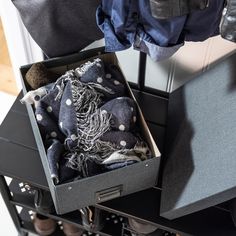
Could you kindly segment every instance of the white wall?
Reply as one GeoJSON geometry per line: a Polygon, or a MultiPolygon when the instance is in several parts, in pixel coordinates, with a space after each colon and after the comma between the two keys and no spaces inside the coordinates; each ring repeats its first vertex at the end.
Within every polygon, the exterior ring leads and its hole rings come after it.
{"type": "MultiPolygon", "coordinates": [[[[203,42],[186,42],[184,46],[179,49],[172,57],[168,59],[163,61],[157,62],[152,61],[149,57],[147,58],[146,77],[146,86],[157,89],[170,92],[176,89],[185,83],[195,75],[203,72],[210,68],[213,63],[225,56],[232,53],[236,51],[236,44],[223,39],[219,36],[207,39],[203,42]]],[[[132,71],[132,68],[127,65],[128,70],[132,71]]],[[[132,60],[129,56],[126,61],[132,60]]]]}
{"type": "Polygon", "coordinates": [[[229,41],[223,39],[219,36],[210,38],[203,42],[187,43],[175,54],[173,58],[175,61],[175,66],[173,69],[173,78],[174,80],[171,87],[171,90],[174,90],[180,86],[185,83],[195,75],[203,72],[209,69],[213,63],[221,59],[225,56],[229,54],[234,53],[236,49],[236,44],[229,41]]]}
{"type": "Polygon", "coordinates": [[[21,90],[21,84],[19,71],[19,67],[26,64],[31,63],[35,61],[39,61],[43,58],[41,50],[35,43],[29,35],[25,29],[16,9],[10,0],[0,0],[0,13],[4,31],[8,46],[8,49],[15,77],[17,84],[18,89],[21,90]]]}

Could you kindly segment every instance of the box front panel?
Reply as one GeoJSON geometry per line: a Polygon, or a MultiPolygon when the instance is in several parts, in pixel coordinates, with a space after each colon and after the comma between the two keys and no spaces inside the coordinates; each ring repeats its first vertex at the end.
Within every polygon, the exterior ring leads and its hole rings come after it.
{"type": "Polygon", "coordinates": [[[157,182],[160,159],[158,158],[152,158],[152,159],[145,161],[132,165],[102,174],[66,184],[60,186],[60,185],[55,188],[57,199],[57,209],[58,214],[62,214],[91,205],[115,198],[120,196],[124,196],[145,189],[155,186],[156,182],[157,182]]]}

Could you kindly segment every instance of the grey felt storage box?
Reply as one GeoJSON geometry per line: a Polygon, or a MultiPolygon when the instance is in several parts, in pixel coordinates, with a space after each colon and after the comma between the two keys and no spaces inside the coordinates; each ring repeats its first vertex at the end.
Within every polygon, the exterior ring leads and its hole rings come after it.
{"type": "Polygon", "coordinates": [[[236,197],[236,160],[235,156],[236,150],[236,96],[235,75],[236,54],[234,53],[225,57],[212,65],[210,69],[205,72],[198,75],[190,81],[170,94],[169,98],[167,124],[166,143],[166,151],[165,156],[167,160],[163,171],[162,192],[160,210],[160,215],[171,220],[208,208],[227,201],[236,197]]]}
{"type": "MultiPolygon", "coordinates": [[[[36,121],[33,107],[26,104],[34,134],[49,186],[57,213],[62,214],[82,208],[91,205],[136,192],[155,186],[157,182],[160,162],[160,153],[149,131],[141,111],[138,106],[138,118],[141,128],[143,137],[148,144],[152,154],[153,158],[118,169],[107,172],[101,174],[67,183],[55,185],[51,179],[49,167],[43,141],[36,121]]],[[[99,48],[86,51],[60,58],[50,59],[43,62],[44,64],[49,70],[62,74],[68,70],[73,69],[92,58],[101,58],[105,64],[110,63],[118,65],[117,59],[114,53],[104,53],[103,48],[99,48]]],[[[23,91],[25,95],[30,89],[25,79],[25,76],[31,65],[21,66],[20,70],[22,75],[23,91]]],[[[136,101],[127,82],[126,82],[130,96],[136,101]]]]}

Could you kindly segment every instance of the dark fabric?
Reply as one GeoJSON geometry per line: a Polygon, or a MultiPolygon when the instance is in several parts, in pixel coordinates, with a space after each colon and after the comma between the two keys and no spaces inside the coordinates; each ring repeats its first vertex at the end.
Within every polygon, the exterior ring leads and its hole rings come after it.
{"type": "Polygon", "coordinates": [[[55,185],[59,183],[59,175],[58,171],[59,167],[59,161],[64,152],[64,148],[63,144],[62,144],[56,139],[51,139],[46,142],[49,143],[51,142],[51,144],[47,150],[47,157],[49,166],[51,173],[51,177],[55,185]]]}
{"type": "Polygon", "coordinates": [[[35,111],[36,117],[36,119],[39,124],[40,130],[45,140],[50,138],[54,138],[56,137],[62,144],[64,141],[65,137],[63,133],[60,130],[57,124],[58,124],[58,120],[60,109],[60,100],[58,99],[54,99],[56,98],[58,93],[57,89],[51,89],[48,94],[41,98],[39,105],[37,106],[35,111]]]}
{"type": "Polygon", "coordinates": [[[139,162],[147,159],[150,158],[150,151],[145,142],[137,142],[137,143],[133,148],[127,149],[123,148],[113,152],[110,156],[103,160],[102,164],[107,165],[109,165],[117,163],[126,162],[126,163],[130,161],[139,162]]]}
{"type": "Polygon", "coordinates": [[[221,36],[225,39],[230,40],[228,41],[236,42],[236,0],[227,0],[227,4],[225,9],[223,13],[220,29],[221,36]]]}
{"type": "Polygon", "coordinates": [[[13,4],[15,5],[19,12],[23,22],[32,37],[48,57],[52,57],[64,55],[79,51],[91,43],[103,37],[96,24],[95,15],[96,8],[100,2],[99,0],[66,0],[68,1],[60,0],[12,0],[13,4]]]}
{"type": "Polygon", "coordinates": [[[57,125],[59,124],[60,129],[63,133],[67,137],[64,142],[68,150],[74,150],[77,146],[78,145],[77,140],[78,136],[77,125],[76,113],[75,108],[72,101],[73,101],[72,94],[71,83],[67,83],[64,89],[63,94],[60,101],[60,110],[58,118],[58,122],[57,125]]]}
{"type": "Polygon", "coordinates": [[[91,83],[89,82],[101,84],[102,86],[101,88],[97,87],[96,90],[102,94],[104,102],[105,101],[107,101],[119,96],[125,96],[127,92],[125,86],[125,81],[121,73],[117,68],[115,65],[113,65],[107,66],[106,71],[108,72],[105,72],[104,63],[100,60],[94,60],[94,62],[90,63],[86,63],[81,67],[75,69],[75,72],[78,77],[80,77],[80,81],[84,82],[85,83],[91,83]],[[108,88],[108,91],[106,91],[102,88],[108,88]],[[86,73],[84,73],[84,70],[86,70],[86,73]]]}
{"type": "Polygon", "coordinates": [[[106,133],[101,136],[100,140],[107,142],[109,142],[113,144],[117,147],[130,149],[134,147],[138,140],[136,136],[134,136],[131,132],[117,131],[107,131],[106,133]]]}
{"type": "Polygon", "coordinates": [[[135,49],[147,53],[154,60],[163,60],[173,55],[184,43],[184,41],[202,41],[219,33],[219,25],[224,4],[224,0],[209,0],[209,6],[203,10],[199,10],[187,15],[177,17],[173,17],[169,19],[157,19],[152,16],[149,3],[149,0],[133,0],[129,1],[121,0],[113,0],[109,1],[103,0],[97,11],[97,23],[104,34],[106,51],[112,52],[126,49],[133,45],[135,49]]]}
{"type": "Polygon", "coordinates": [[[65,156],[66,155],[62,156],[61,157],[59,161],[59,171],[58,169],[59,175],[59,179],[60,183],[64,183],[71,182],[75,179],[79,179],[80,178],[79,173],[79,171],[73,169],[67,166],[67,159],[64,158],[65,156]]]}
{"type": "Polygon", "coordinates": [[[51,177],[55,184],[65,182],[69,180],[78,179],[95,175],[102,173],[108,169],[103,165],[110,164],[115,164],[115,162],[124,162],[124,164],[114,165],[111,168],[126,166],[129,160],[140,161],[147,158],[147,154],[143,148],[142,141],[135,128],[137,119],[137,109],[135,101],[128,97],[119,97],[120,94],[124,94],[126,90],[124,79],[119,69],[113,65],[104,65],[101,59],[97,58],[92,61],[88,61],[74,70],[69,70],[54,83],[49,85],[27,93],[21,101],[31,103],[37,95],[37,106],[35,106],[35,114],[44,142],[50,170],[51,177]],[[119,150],[126,150],[125,152],[114,157],[111,154],[119,150]],[[108,163],[103,163],[104,160],[109,158],[108,163]],[[139,158],[140,150],[143,154],[139,158]]]}
{"type": "Polygon", "coordinates": [[[129,165],[136,163],[137,161],[130,160],[128,161],[123,161],[109,164],[105,164],[104,167],[106,170],[112,170],[128,166],[129,165]]]}
{"type": "Polygon", "coordinates": [[[111,64],[110,64],[106,66],[106,78],[112,78],[110,79],[114,78],[120,82],[120,83],[124,83],[125,81],[125,79],[123,75],[118,66],[111,64]]]}
{"type": "Polygon", "coordinates": [[[153,17],[160,19],[164,19],[179,16],[185,15],[197,10],[201,10],[205,9],[208,5],[208,0],[149,0],[151,12],[153,17]]]}
{"type": "Polygon", "coordinates": [[[210,37],[215,36],[219,34],[219,27],[221,19],[223,8],[224,10],[224,0],[209,0],[209,5],[206,9],[198,11],[196,11],[188,15],[187,20],[184,27],[185,41],[203,41],[210,37]]]}
{"type": "Polygon", "coordinates": [[[136,105],[134,101],[130,98],[126,97],[119,97],[114,99],[113,99],[106,103],[100,108],[103,113],[106,113],[111,114],[111,118],[110,122],[112,130],[126,131],[130,131],[134,126],[136,122],[137,116],[136,105]]]}
{"type": "Polygon", "coordinates": [[[32,66],[27,72],[25,76],[27,82],[30,86],[34,90],[46,85],[56,80],[56,79],[60,76],[48,70],[47,69],[43,63],[36,63],[32,65],[32,66]]]}

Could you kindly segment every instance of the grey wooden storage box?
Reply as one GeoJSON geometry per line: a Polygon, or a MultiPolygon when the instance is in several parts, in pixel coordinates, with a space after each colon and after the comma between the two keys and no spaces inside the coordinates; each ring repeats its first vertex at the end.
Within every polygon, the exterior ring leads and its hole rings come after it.
{"type": "MultiPolygon", "coordinates": [[[[49,167],[43,142],[35,117],[33,107],[29,105],[26,105],[39,152],[56,210],[58,214],[62,214],[82,208],[91,205],[129,194],[155,186],[157,182],[160,162],[160,153],[153,139],[141,112],[140,108],[138,106],[139,119],[143,135],[148,143],[153,155],[153,158],[139,163],[94,176],[64,184],[54,185],[50,175],[49,167]]],[[[99,48],[81,52],[79,53],[64,57],[46,60],[42,63],[50,70],[62,74],[66,71],[77,67],[84,62],[94,57],[99,57],[106,63],[112,63],[118,65],[118,61],[114,53],[104,53],[103,48],[99,48]]],[[[24,94],[28,92],[30,88],[25,80],[25,75],[32,64],[20,67],[22,78],[23,90],[24,94]]],[[[130,92],[130,96],[136,101],[127,82],[126,83],[130,92]]]]}

